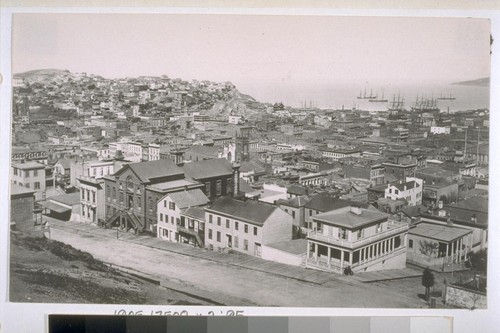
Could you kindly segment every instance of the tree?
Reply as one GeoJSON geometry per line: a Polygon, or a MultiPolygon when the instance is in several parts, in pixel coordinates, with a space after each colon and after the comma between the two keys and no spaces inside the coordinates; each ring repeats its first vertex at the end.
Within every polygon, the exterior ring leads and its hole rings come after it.
{"type": "Polygon", "coordinates": [[[433,273],[428,269],[430,268],[426,268],[423,272],[422,279],[422,286],[426,287],[425,296],[426,301],[429,301],[430,288],[434,286],[435,281],[433,273]]]}

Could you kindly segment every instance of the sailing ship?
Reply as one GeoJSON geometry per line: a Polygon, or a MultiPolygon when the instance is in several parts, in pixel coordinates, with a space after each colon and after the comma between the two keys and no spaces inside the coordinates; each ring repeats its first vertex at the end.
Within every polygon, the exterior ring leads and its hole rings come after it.
{"type": "Polygon", "coordinates": [[[384,99],[384,92],[382,92],[382,96],[379,100],[376,96],[374,99],[369,99],[369,102],[373,102],[377,103],[384,102],[388,102],[388,100],[386,99],[384,99]]]}
{"type": "Polygon", "coordinates": [[[392,114],[401,112],[405,111],[404,106],[404,97],[402,97],[398,94],[397,98],[396,100],[396,95],[393,95],[393,98],[391,104],[388,108],[388,111],[392,114]]]}
{"type": "Polygon", "coordinates": [[[441,93],[441,96],[436,99],[440,100],[455,100],[456,98],[451,95],[451,92],[449,96],[443,96],[441,93]]]}
{"type": "Polygon", "coordinates": [[[433,98],[426,98],[422,96],[420,98],[417,94],[415,105],[411,107],[411,111],[413,112],[417,112],[421,113],[426,112],[439,112],[440,110],[437,106],[437,99],[433,98]]]}
{"type": "Polygon", "coordinates": [[[366,99],[370,100],[371,99],[376,99],[377,97],[376,95],[374,96],[371,88],[370,93],[368,96],[366,92],[366,87],[365,89],[363,95],[361,90],[359,96],[357,96],[357,99],[366,99]]]}

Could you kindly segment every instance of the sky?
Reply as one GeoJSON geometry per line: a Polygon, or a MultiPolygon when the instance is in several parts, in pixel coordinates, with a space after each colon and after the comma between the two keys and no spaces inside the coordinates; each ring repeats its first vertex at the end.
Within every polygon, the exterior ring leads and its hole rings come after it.
{"type": "Polygon", "coordinates": [[[449,18],[368,17],[241,15],[150,14],[15,14],[13,18],[12,60],[14,73],[43,68],[67,69],[73,72],[87,72],[110,78],[146,75],[177,77],[187,80],[231,81],[243,92],[256,96],[300,89],[320,90],[333,85],[350,85],[416,83],[447,83],[490,76],[490,21],[485,19],[449,18]]]}

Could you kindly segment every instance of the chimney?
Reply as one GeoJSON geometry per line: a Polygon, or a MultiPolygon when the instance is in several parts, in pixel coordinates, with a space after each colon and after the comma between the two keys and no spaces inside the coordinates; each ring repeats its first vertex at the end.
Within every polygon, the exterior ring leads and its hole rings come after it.
{"type": "Polygon", "coordinates": [[[233,171],[233,197],[237,197],[239,195],[240,189],[240,164],[238,163],[234,163],[232,167],[233,171]]]}
{"type": "Polygon", "coordinates": [[[356,215],[361,215],[362,213],[361,208],[357,206],[351,206],[350,208],[350,212],[356,215]]]}

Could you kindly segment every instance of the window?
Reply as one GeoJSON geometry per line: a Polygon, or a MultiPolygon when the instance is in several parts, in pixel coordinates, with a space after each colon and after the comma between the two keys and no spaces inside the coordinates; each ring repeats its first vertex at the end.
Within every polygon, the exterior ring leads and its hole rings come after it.
{"type": "Polygon", "coordinates": [[[212,214],[209,214],[209,223],[213,223],[213,218],[212,214]]]}
{"type": "Polygon", "coordinates": [[[18,175],[18,169],[17,168],[13,168],[14,175],[18,175]]]}
{"type": "Polygon", "coordinates": [[[137,206],[140,210],[141,208],[141,198],[139,195],[137,198],[137,206]]]}
{"type": "Polygon", "coordinates": [[[399,192],[396,188],[395,190],[395,194],[398,195],[399,193],[399,192]]]}
{"type": "Polygon", "coordinates": [[[247,251],[248,251],[248,240],[245,239],[244,242],[244,250],[247,251]]]}
{"type": "Polygon", "coordinates": [[[212,237],[212,229],[208,229],[208,239],[210,239],[211,241],[212,237]]]}
{"type": "Polygon", "coordinates": [[[164,214],[160,213],[159,218],[162,223],[163,221],[163,215],[164,214]]]}
{"type": "Polygon", "coordinates": [[[205,183],[205,193],[206,191],[205,195],[208,197],[210,197],[210,182],[206,182],[208,183],[205,183]]]}
{"type": "Polygon", "coordinates": [[[239,229],[239,223],[235,221],[234,227],[236,231],[237,230],[239,229]]]}
{"type": "Polygon", "coordinates": [[[171,210],[175,210],[175,203],[173,202],[169,202],[169,209],[171,210]]]}
{"type": "Polygon", "coordinates": [[[359,229],[361,230],[358,230],[358,239],[364,238],[363,237],[363,229],[359,229]]]}
{"type": "Polygon", "coordinates": [[[312,216],[312,210],[309,210],[309,216],[312,216]]]}
{"type": "Polygon", "coordinates": [[[411,238],[409,241],[408,247],[409,245],[409,248],[413,249],[413,241],[411,238]]]}
{"type": "Polygon", "coordinates": [[[226,219],[226,228],[228,228],[229,230],[230,226],[230,220],[228,219],[226,219]]]}
{"type": "Polygon", "coordinates": [[[95,203],[96,203],[96,193],[94,192],[92,192],[92,198],[93,198],[92,202],[95,203]]]}
{"type": "Polygon", "coordinates": [[[83,189],[81,191],[81,199],[84,200],[85,198],[85,193],[83,189]]]}
{"type": "Polygon", "coordinates": [[[347,239],[347,230],[342,228],[339,228],[339,238],[344,240],[347,239]]]}
{"type": "Polygon", "coordinates": [[[248,233],[248,225],[245,224],[244,227],[244,232],[247,233],[248,233]]]}
{"type": "Polygon", "coordinates": [[[167,206],[167,201],[165,200],[163,200],[164,206],[165,209],[167,206]]]}
{"type": "Polygon", "coordinates": [[[149,207],[149,211],[153,211],[153,201],[152,197],[149,197],[148,200],[149,207]]]}
{"type": "Polygon", "coordinates": [[[171,224],[174,224],[174,216],[171,216],[171,224]]]}
{"type": "Polygon", "coordinates": [[[295,218],[295,211],[292,211],[292,218],[296,219],[295,218]]]}
{"type": "Polygon", "coordinates": [[[239,243],[238,238],[236,235],[234,238],[234,247],[237,248],[239,247],[239,243]]]}
{"type": "Polygon", "coordinates": [[[219,196],[221,195],[222,186],[221,185],[221,180],[217,180],[216,185],[216,195],[219,196]]]}
{"type": "Polygon", "coordinates": [[[38,170],[33,170],[33,176],[36,177],[38,176],[38,170]]]}
{"type": "Polygon", "coordinates": [[[36,189],[40,189],[40,182],[35,182],[34,185],[35,190],[36,189]]]}
{"type": "Polygon", "coordinates": [[[256,237],[258,231],[257,227],[254,226],[253,233],[256,237]]]}
{"type": "Polygon", "coordinates": [[[29,176],[29,170],[26,170],[25,173],[25,178],[28,178],[29,176]]]}
{"type": "Polygon", "coordinates": [[[285,212],[288,213],[288,209],[285,209],[285,212]]]}
{"type": "Polygon", "coordinates": [[[217,218],[217,225],[220,226],[221,224],[221,218],[219,215],[217,218]]]}
{"type": "Polygon", "coordinates": [[[221,242],[221,232],[219,231],[217,231],[217,242],[221,242]]]}
{"type": "Polygon", "coordinates": [[[26,183],[25,186],[26,188],[30,188],[30,183],[26,183]]]}

